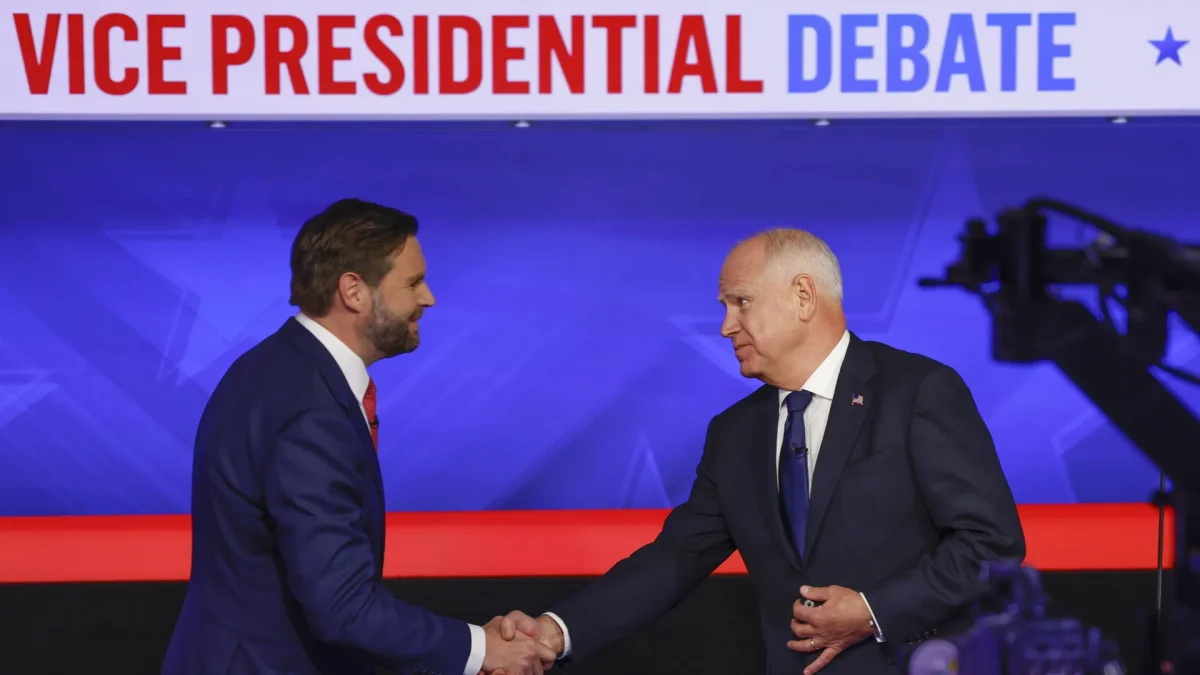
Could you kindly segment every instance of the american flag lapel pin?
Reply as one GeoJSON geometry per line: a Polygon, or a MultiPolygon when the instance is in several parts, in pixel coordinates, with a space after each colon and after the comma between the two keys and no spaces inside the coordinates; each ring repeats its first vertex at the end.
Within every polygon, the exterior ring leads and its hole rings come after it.
{"type": "Polygon", "coordinates": [[[852,401],[852,405],[864,405],[864,399],[862,395],[858,394],[853,394],[852,401]]]}

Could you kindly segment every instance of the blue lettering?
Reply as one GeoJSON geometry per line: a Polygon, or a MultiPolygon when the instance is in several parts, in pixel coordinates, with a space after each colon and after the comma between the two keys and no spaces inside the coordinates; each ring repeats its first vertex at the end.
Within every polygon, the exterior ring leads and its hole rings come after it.
{"type": "Polygon", "coordinates": [[[790,15],[788,29],[788,92],[793,93],[809,93],[818,92],[826,88],[830,83],[832,74],[832,28],[828,20],[818,15],[790,15]],[[815,72],[812,79],[804,79],[804,39],[806,30],[812,30],[815,36],[816,59],[815,72]]]}
{"type": "Polygon", "coordinates": [[[1054,43],[1054,30],[1056,26],[1075,26],[1075,13],[1043,13],[1038,15],[1038,91],[1075,91],[1075,78],[1055,78],[1054,73],[1054,59],[1059,58],[1066,58],[1071,56],[1071,45],[1054,43]]]}
{"type": "Polygon", "coordinates": [[[981,92],[985,90],[980,53],[972,15],[968,14],[951,14],[935,89],[940,92],[948,92],[951,78],[955,75],[966,75],[971,92],[981,92]],[[960,44],[962,46],[963,60],[959,61],[957,57],[960,44]]]}
{"type": "Polygon", "coordinates": [[[928,59],[923,53],[928,44],[930,35],[929,23],[921,16],[916,14],[896,14],[887,16],[886,69],[887,92],[914,92],[922,90],[928,83],[930,67],[928,59]],[[903,75],[904,62],[913,63],[913,76],[906,80],[903,75]],[[906,28],[911,29],[913,37],[911,44],[904,44],[904,32],[906,28]]]}
{"type": "Polygon", "coordinates": [[[841,75],[843,92],[857,93],[878,91],[878,82],[874,80],[857,78],[857,61],[872,58],[874,53],[874,47],[857,43],[857,30],[861,27],[873,27],[878,25],[878,14],[850,14],[841,16],[841,75]]]}
{"type": "Polygon", "coordinates": [[[987,25],[1001,28],[1001,91],[1016,91],[1018,48],[1018,28],[1032,25],[1032,15],[1027,13],[1023,14],[1003,13],[1005,14],[988,14],[987,19],[987,25]]]}
{"type": "MultiPolygon", "coordinates": [[[[833,83],[834,59],[838,60],[839,81],[834,88],[843,93],[908,93],[926,91],[946,92],[964,90],[976,93],[988,91],[984,70],[984,57],[989,68],[996,67],[999,78],[991,83],[992,91],[1014,92],[1019,90],[1022,66],[1029,67],[1029,57],[1036,58],[1037,91],[1076,91],[1076,78],[1056,74],[1056,60],[1070,60],[1074,48],[1068,39],[1055,33],[1056,27],[1077,25],[1076,13],[999,12],[974,14],[963,12],[950,14],[946,23],[931,24],[929,19],[917,13],[857,13],[828,18],[817,14],[794,14],[788,16],[788,92],[793,93],[814,93],[828,90],[833,83]],[[999,37],[998,46],[981,55],[978,30],[996,29],[999,37]],[[945,30],[940,56],[930,51],[937,31],[945,30]],[[883,76],[870,77],[863,75],[882,60],[883,76]],[[1037,32],[1035,45],[1031,43],[1033,29],[1037,32]],[[863,30],[882,27],[884,31],[863,30]]],[[[1024,89],[1032,92],[1035,83],[1024,82],[1024,89]]]]}

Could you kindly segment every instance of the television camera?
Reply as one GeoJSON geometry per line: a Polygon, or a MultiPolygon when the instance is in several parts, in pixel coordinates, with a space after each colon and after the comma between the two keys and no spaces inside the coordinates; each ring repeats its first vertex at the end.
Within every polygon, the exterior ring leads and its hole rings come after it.
{"type": "MultiPolygon", "coordinates": [[[[1200,422],[1151,371],[1156,369],[1200,385],[1200,378],[1164,364],[1171,313],[1200,335],[1200,245],[1184,245],[1164,236],[1122,226],[1073,206],[1050,199],[1035,199],[1000,213],[995,233],[980,219],[969,220],[961,237],[962,254],[941,279],[921,279],[921,287],[957,287],[978,295],[992,316],[992,355],[997,361],[1014,363],[1053,362],[1165,475],[1151,501],[1175,511],[1174,598],[1169,612],[1161,602],[1148,630],[1147,658],[1130,673],[1200,673],[1200,422]],[[1046,242],[1049,214],[1065,217],[1100,231],[1092,244],[1076,249],[1050,248],[1046,242]],[[1053,287],[1094,286],[1099,292],[1099,312],[1061,296],[1053,287]],[[1113,303],[1124,307],[1124,322],[1114,318],[1113,303]]],[[[985,579],[1002,606],[977,609],[975,627],[956,638],[924,643],[906,657],[907,673],[989,675],[1070,673],[1115,675],[1126,672],[1109,643],[1074,619],[1049,619],[1044,612],[1044,600],[1035,570],[1002,564],[984,569],[985,579]]]]}

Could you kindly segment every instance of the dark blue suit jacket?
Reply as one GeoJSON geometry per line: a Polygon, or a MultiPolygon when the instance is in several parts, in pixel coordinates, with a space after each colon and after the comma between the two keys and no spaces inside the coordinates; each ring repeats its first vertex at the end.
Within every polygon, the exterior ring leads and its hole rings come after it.
{"type": "Polygon", "coordinates": [[[394,598],[381,584],[385,529],[383,488],[377,457],[360,406],[332,355],[307,329],[291,318],[283,327],[237,360],[217,386],[201,418],[195,445],[192,494],[193,546],[191,581],[163,668],[164,675],[356,675],[383,666],[402,673],[462,674],[471,648],[468,624],[443,618],[394,598]]]}
{"type": "Polygon", "coordinates": [[[573,652],[565,668],[646,625],[676,605],[730,555],[740,550],[757,596],[769,674],[798,674],[816,657],[788,650],[793,604],[802,585],[841,585],[864,593],[887,640],[883,645],[870,638],[836,657],[821,675],[870,675],[895,672],[895,649],[965,623],[969,606],[985,590],[978,578],[983,561],[1025,558],[1024,537],[1013,498],[988,431],[965,384],[952,369],[927,358],[852,337],[839,378],[814,473],[803,557],[797,554],[786,533],[776,485],[777,388],[764,386],[711,420],[690,498],[671,512],[660,535],[575,596],[553,609],[569,629],[573,652]],[[864,397],[862,406],[852,403],[855,393],[864,397]]]}

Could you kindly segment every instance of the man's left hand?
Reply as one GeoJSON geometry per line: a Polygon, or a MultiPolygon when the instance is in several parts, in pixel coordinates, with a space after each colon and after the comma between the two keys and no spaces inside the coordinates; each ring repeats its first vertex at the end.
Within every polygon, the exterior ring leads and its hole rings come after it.
{"type": "Polygon", "coordinates": [[[795,651],[807,653],[821,652],[819,657],[805,669],[804,675],[812,675],[828,665],[837,655],[873,634],[870,611],[859,593],[841,586],[816,587],[803,586],[800,591],[802,597],[822,604],[816,607],[807,607],[801,599],[794,602],[791,629],[798,639],[788,642],[788,647],[795,651]]]}

